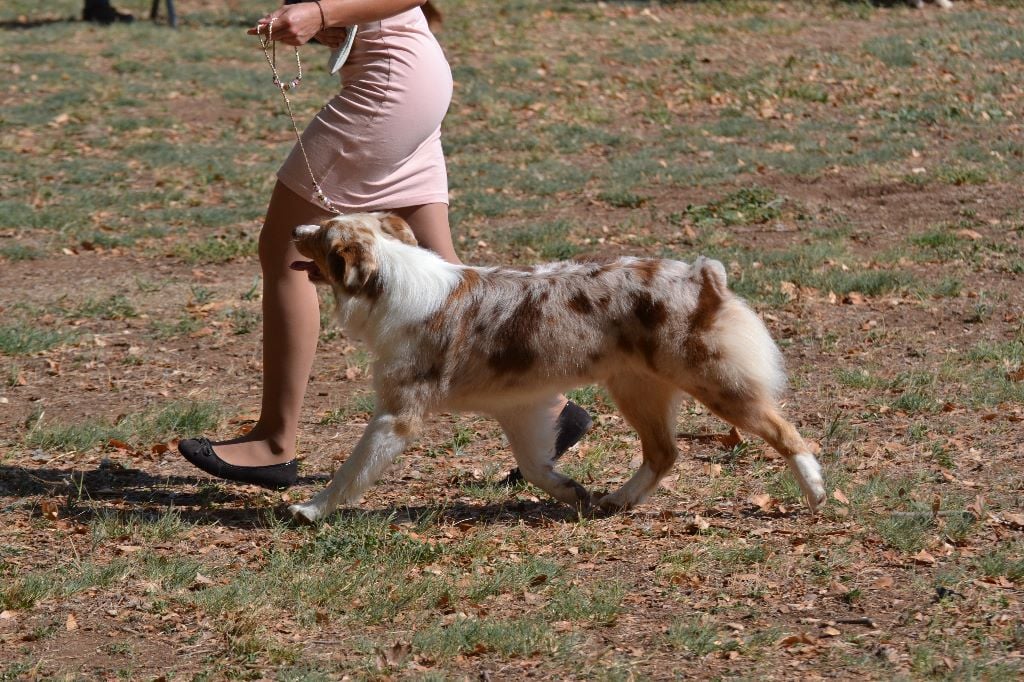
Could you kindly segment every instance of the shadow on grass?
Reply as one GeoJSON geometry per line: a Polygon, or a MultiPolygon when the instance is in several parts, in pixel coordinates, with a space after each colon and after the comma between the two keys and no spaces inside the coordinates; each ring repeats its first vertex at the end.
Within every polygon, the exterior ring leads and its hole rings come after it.
{"type": "MultiPolygon", "coordinates": [[[[245,508],[245,503],[252,500],[253,494],[246,489],[233,490],[206,476],[155,475],[133,468],[100,466],[94,469],[63,469],[0,465],[0,510],[9,505],[3,504],[4,498],[15,498],[67,496],[67,515],[80,522],[86,522],[92,517],[105,512],[131,512],[124,504],[140,512],[151,512],[156,508],[173,508],[183,520],[195,523],[214,523],[232,527],[249,528],[266,526],[268,510],[264,503],[245,508]],[[242,505],[227,509],[213,507],[222,504],[242,505]],[[105,501],[117,502],[108,506],[105,501]]],[[[324,484],[327,476],[308,476],[300,479],[300,484],[324,484]]]]}
{"type": "MultiPolygon", "coordinates": [[[[100,466],[94,469],[63,469],[0,465],[0,509],[19,506],[3,504],[5,498],[19,498],[68,496],[61,514],[83,524],[96,516],[107,513],[147,514],[172,508],[182,521],[198,524],[211,524],[250,529],[267,527],[272,520],[290,520],[284,504],[269,508],[264,503],[245,506],[254,496],[250,488],[228,489],[229,485],[204,476],[154,475],[138,469],[100,466]],[[214,505],[239,505],[221,509],[214,505]]],[[[516,523],[534,526],[578,521],[578,515],[573,509],[554,501],[509,500],[501,503],[478,505],[457,503],[414,507],[399,506],[370,509],[357,507],[340,509],[331,517],[337,519],[357,516],[386,518],[398,523],[416,523],[433,522],[439,525],[485,525],[516,523]]],[[[327,475],[300,476],[298,484],[318,488],[330,480],[327,475]]]]}
{"type": "Polygon", "coordinates": [[[7,30],[24,30],[43,27],[55,24],[70,23],[79,21],[77,18],[69,17],[58,18],[52,17],[36,19],[27,19],[23,21],[18,19],[10,20],[0,20],[0,29],[7,30]]]}

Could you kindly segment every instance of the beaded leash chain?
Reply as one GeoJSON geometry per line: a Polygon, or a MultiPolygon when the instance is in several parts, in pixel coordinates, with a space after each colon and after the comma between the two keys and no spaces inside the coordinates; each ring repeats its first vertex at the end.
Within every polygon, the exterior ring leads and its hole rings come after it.
{"type": "Polygon", "coordinates": [[[294,47],[297,69],[297,76],[289,82],[282,81],[276,66],[276,44],[271,38],[274,19],[271,19],[267,26],[266,38],[262,33],[263,24],[257,26],[257,34],[260,40],[265,56],[273,74],[273,83],[279,88],[299,147],[306,165],[317,199],[328,210],[338,215],[342,213],[326,195],[317,181],[303,143],[293,112],[288,91],[296,89],[302,82],[302,66],[298,47],[294,47]]]}

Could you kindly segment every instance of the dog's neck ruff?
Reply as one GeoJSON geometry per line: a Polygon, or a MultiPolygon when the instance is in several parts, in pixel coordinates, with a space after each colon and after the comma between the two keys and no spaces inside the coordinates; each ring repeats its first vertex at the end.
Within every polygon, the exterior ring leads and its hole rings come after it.
{"type": "Polygon", "coordinates": [[[407,325],[420,323],[439,309],[462,280],[462,272],[467,268],[449,263],[433,252],[417,246],[413,246],[385,237],[377,236],[374,246],[381,291],[379,301],[358,296],[344,296],[336,291],[338,321],[347,331],[366,340],[375,350],[379,350],[378,339],[385,340],[394,335],[395,330],[407,325]]]}

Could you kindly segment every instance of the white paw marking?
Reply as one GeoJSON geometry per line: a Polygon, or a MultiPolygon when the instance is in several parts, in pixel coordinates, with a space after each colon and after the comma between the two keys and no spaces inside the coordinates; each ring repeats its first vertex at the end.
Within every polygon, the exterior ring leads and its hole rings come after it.
{"type": "Polygon", "coordinates": [[[797,473],[797,477],[812,512],[816,511],[819,506],[825,502],[826,496],[820,464],[811,453],[801,453],[793,456],[793,463],[797,473]]]}
{"type": "Polygon", "coordinates": [[[318,510],[313,506],[305,504],[296,504],[288,506],[288,510],[291,514],[294,520],[306,523],[316,523],[320,517],[318,510]]]}

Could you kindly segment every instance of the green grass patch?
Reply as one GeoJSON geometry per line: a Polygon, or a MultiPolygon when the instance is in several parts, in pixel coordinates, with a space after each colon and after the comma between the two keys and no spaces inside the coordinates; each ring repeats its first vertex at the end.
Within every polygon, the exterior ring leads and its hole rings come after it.
{"type": "Polygon", "coordinates": [[[36,247],[22,244],[13,244],[0,247],[0,256],[11,261],[18,261],[35,260],[43,257],[44,253],[36,247]]]}
{"type": "Polygon", "coordinates": [[[515,618],[461,618],[448,625],[436,625],[417,631],[412,638],[413,649],[441,659],[451,659],[458,655],[491,653],[509,657],[524,657],[539,654],[551,654],[559,649],[560,639],[543,619],[536,617],[515,618]]]}
{"type": "Polygon", "coordinates": [[[672,648],[698,658],[723,648],[724,638],[720,635],[716,626],[696,618],[675,620],[669,627],[665,635],[665,639],[672,648]]]}
{"type": "Polygon", "coordinates": [[[739,189],[717,201],[703,205],[689,205],[685,213],[697,226],[701,227],[764,223],[778,219],[781,215],[785,199],[769,189],[757,187],[739,189]]]}
{"type": "Polygon", "coordinates": [[[1013,582],[1019,583],[1024,581],[1024,543],[1018,542],[1003,542],[996,551],[987,553],[974,559],[974,568],[985,576],[991,578],[1004,577],[1013,582]]]}
{"type": "Polygon", "coordinates": [[[571,241],[572,223],[566,220],[559,219],[552,221],[542,221],[515,228],[510,228],[500,234],[500,240],[509,246],[519,249],[527,249],[543,261],[572,259],[579,251],[578,246],[571,241]]]}
{"type": "Polygon", "coordinates": [[[73,333],[29,326],[25,323],[0,326],[0,353],[8,355],[28,355],[45,351],[70,342],[76,337],[73,333]]]}
{"type": "Polygon", "coordinates": [[[25,437],[25,445],[30,448],[68,452],[78,452],[105,445],[114,440],[128,443],[136,447],[145,448],[154,443],[164,442],[173,437],[183,437],[209,431],[216,427],[220,416],[219,404],[214,402],[175,402],[142,413],[130,414],[112,422],[99,418],[68,425],[46,426],[41,419],[33,425],[25,437]]]}
{"type": "Polygon", "coordinates": [[[179,243],[175,248],[175,255],[190,264],[216,264],[238,259],[255,256],[257,252],[257,241],[251,237],[212,235],[196,241],[188,240],[183,243],[179,243]]]}

